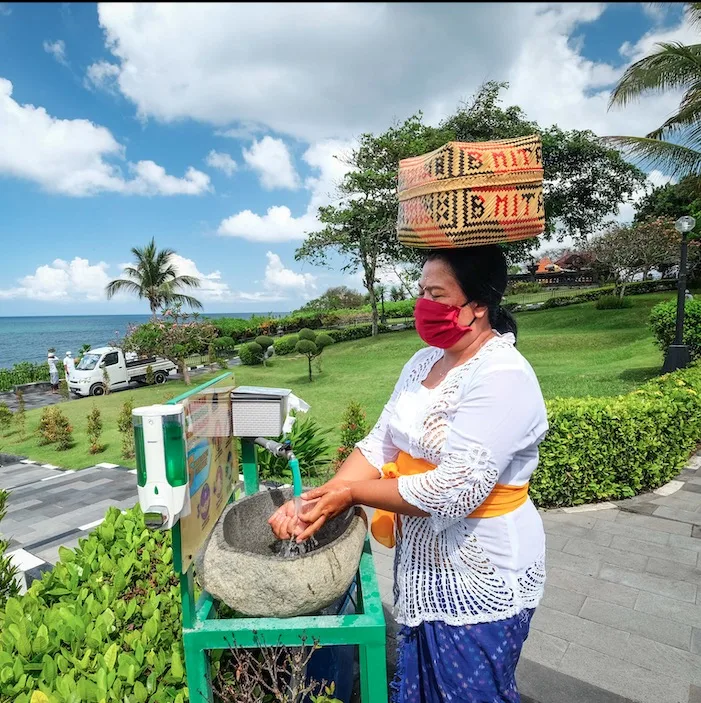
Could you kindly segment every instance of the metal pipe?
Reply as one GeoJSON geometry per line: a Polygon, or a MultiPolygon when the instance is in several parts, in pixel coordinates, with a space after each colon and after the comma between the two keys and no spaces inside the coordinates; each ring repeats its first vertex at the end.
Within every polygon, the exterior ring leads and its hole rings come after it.
{"type": "Polygon", "coordinates": [[[298,460],[289,444],[279,442],[262,437],[254,438],[254,443],[274,455],[279,457],[286,458],[292,474],[293,480],[293,496],[298,497],[302,495],[303,490],[301,473],[298,460]]]}
{"type": "Polygon", "coordinates": [[[677,302],[677,307],[675,337],[674,345],[683,345],[683,334],[686,293],[687,263],[688,242],[687,233],[683,231],[682,236],[678,279],[677,302]]]}

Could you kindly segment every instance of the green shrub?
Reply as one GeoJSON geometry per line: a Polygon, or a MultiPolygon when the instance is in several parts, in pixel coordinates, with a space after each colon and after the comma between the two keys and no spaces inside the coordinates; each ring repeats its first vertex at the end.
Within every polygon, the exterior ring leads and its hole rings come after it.
{"type": "Polygon", "coordinates": [[[320,350],[334,343],[334,341],[332,337],[325,333],[321,333],[315,338],[315,343],[320,350]]]}
{"type": "Polygon", "coordinates": [[[34,581],[25,595],[8,599],[0,614],[0,699],[17,703],[44,702],[134,701],[168,703],[185,703],[186,687],[181,638],[181,609],[178,582],[173,570],[170,531],[152,532],[145,527],[139,506],[123,514],[117,508],[110,508],[103,523],[73,550],[59,548],[60,562],[39,580],[34,581]]]}
{"type": "MultiPolygon", "coordinates": [[[[650,312],[650,325],[659,347],[664,351],[674,341],[676,325],[676,299],[658,304],[650,312]]],[[[692,358],[696,359],[701,357],[701,300],[697,299],[685,300],[685,314],[683,338],[684,344],[688,345],[692,358]]]]}
{"type": "Polygon", "coordinates": [[[255,343],[261,346],[264,351],[268,349],[269,347],[273,345],[274,340],[270,337],[265,335],[261,335],[255,339],[255,343]]]}
{"type": "Polygon", "coordinates": [[[632,307],[633,303],[628,297],[621,297],[617,295],[603,295],[596,301],[595,306],[597,310],[604,310],[623,309],[632,307]]]}
{"type": "Polygon", "coordinates": [[[213,343],[215,350],[218,354],[225,353],[229,353],[233,351],[236,346],[234,340],[230,337],[218,337],[213,340],[213,343]]]}
{"type": "MultiPolygon", "coordinates": [[[[323,476],[326,468],[330,461],[331,447],[329,437],[330,429],[321,427],[316,420],[310,417],[301,418],[297,415],[297,419],[287,437],[300,464],[300,468],[304,476],[309,480],[323,476]]],[[[276,457],[266,451],[258,451],[258,458],[261,477],[266,479],[283,477],[287,480],[292,480],[287,460],[281,457],[276,457]]],[[[277,441],[282,441],[286,437],[280,436],[277,441]]]]}
{"type": "Polygon", "coordinates": [[[95,404],[92,409],[87,418],[87,433],[90,443],[89,452],[92,454],[96,454],[104,451],[105,447],[100,443],[103,427],[100,411],[95,404]]]}
{"type": "Polygon", "coordinates": [[[507,287],[506,295],[522,295],[539,293],[543,291],[543,287],[540,283],[531,281],[517,281],[509,284],[507,287]]]}
{"type": "Polygon", "coordinates": [[[117,419],[118,428],[121,435],[122,451],[122,457],[129,459],[134,457],[135,453],[134,434],[133,427],[132,414],[134,407],[134,401],[131,397],[123,403],[123,404],[117,419]]]}
{"type": "Polygon", "coordinates": [[[291,335],[287,335],[274,340],[273,347],[276,355],[281,356],[293,353],[299,339],[298,335],[293,334],[291,335]]]}
{"type": "Polygon", "coordinates": [[[314,342],[316,338],[316,333],[312,330],[308,328],[304,328],[299,331],[298,336],[299,340],[303,340],[310,341],[314,342]]]}
{"type": "Polygon", "coordinates": [[[7,404],[3,402],[4,403],[0,403],[0,432],[6,434],[10,429],[12,422],[13,418],[13,414],[11,410],[7,404]]]}
{"type": "Polygon", "coordinates": [[[243,365],[256,365],[262,363],[263,355],[263,347],[255,342],[252,342],[247,344],[242,345],[239,350],[239,357],[243,365]]]}
{"type": "Polygon", "coordinates": [[[337,453],[335,461],[335,469],[338,470],[346,459],[352,452],[356,444],[367,436],[369,429],[365,412],[360,404],[355,401],[351,401],[344,412],[341,427],[341,446],[337,449],[337,453]]]}
{"type": "Polygon", "coordinates": [[[531,480],[530,495],[539,506],[568,506],[597,501],[621,499],[656,488],[672,479],[683,466],[701,438],[701,367],[695,366],[650,381],[637,390],[623,396],[596,398],[558,398],[547,402],[550,430],[540,449],[540,463],[531,480]]]}
{"type": "Polygon", "coordinates": [[[155,376],[153,368],[151,364],[148,364],[146,369],[145,376],[145,380],[146,384],[150,386],[155,384],[155,376]]]}
{"type": "Polygon", "coordinates": [[[72,428],[65,414],[56,406],[50,406],[43,409],[38,427],[38,432],[40,436],[39,445],[56,444],[59,451],[66,450],[72,446],[72,428]]]}
{"type": "MultiPolygon", "coordinates": [[[[4,607],[4,605],[8,597],[14,596],[19,593],[19,585],[16,580],[18,569],[13,564],[9,556],[5,556],[9,541],[0,538],[0,608],[4,607]]],[[[5,505],[8,495],[6,491],[0,489],[0,524],[6,513],[5,505]]]]}
{"type": "Polygon", "coordinates": [[[21,438],[24,439],[26,432],[26,410],[23,390],[17,390],[16,395],[18,404],[18,408],[14,415],[14,422],[17,427],[18,432],[21,438]]]}

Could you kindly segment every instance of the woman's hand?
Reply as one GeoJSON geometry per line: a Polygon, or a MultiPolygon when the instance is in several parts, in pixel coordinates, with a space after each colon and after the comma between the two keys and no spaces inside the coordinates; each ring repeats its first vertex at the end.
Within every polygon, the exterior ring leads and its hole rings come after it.
{"type": "Polygon", "coordinates": [[[306,528],[297,537],[297,542],[301,543],[313,536],[323,525],[328,520],[346,511],[354,505],[351,487],[352,482],[343,480],[336,477],[326,484],[303,494],[302,499],[308,503],[314,501],[316,505],[306,510],[299,517],[300,521],[306,524],[306,528]]]}
{"type": "Polygon", "coordinates": [[[288,540],[302,533],[306,525],[300,521],[296,513],[295,501],[291,500],[285,503],[275,511],[268,521],[276,537],[282,540],[288,540]]]}

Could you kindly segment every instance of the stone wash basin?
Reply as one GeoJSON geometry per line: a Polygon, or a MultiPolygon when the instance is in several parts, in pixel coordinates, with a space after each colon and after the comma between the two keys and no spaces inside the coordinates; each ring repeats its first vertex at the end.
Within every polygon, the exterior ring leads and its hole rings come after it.
{"type": "Polygon", "coordinates": [[[196,562],[197,581],[213,596],[243,615],[253,617],[290,617],[318,612],[330,605],[346,592],[356,573],[362,553],[367,530],[365,516],[361,509],[350,510],[325,524],[316,535],[318,546],[304,554],[288,557],[279,554],[282,544],[275,537],[267,521],[276,508],[292,497],[292,489],[274,489],[243,498],[226,508],[196,562]]]}

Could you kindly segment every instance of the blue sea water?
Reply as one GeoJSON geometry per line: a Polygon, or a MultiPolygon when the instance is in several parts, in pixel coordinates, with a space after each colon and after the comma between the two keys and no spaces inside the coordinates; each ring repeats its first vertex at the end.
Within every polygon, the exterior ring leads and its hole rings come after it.
{"type": "MultiPolygon", "coordinates": [[[[46,359],[48,348],[55,347],[58,358],[62,358],[69,349],[75,356],[84,343],[95,347],[104,346],[125,334],[130,324],[138,324],[148,321],[149,315],[131,315],[8,317],[0,317],[0,368],[9,367],[21,361],[42,361],[46,359]]],[[[205,316],[212,318],[223,317],[250,318],[255,313],[212,313],[205,316]]]]}

